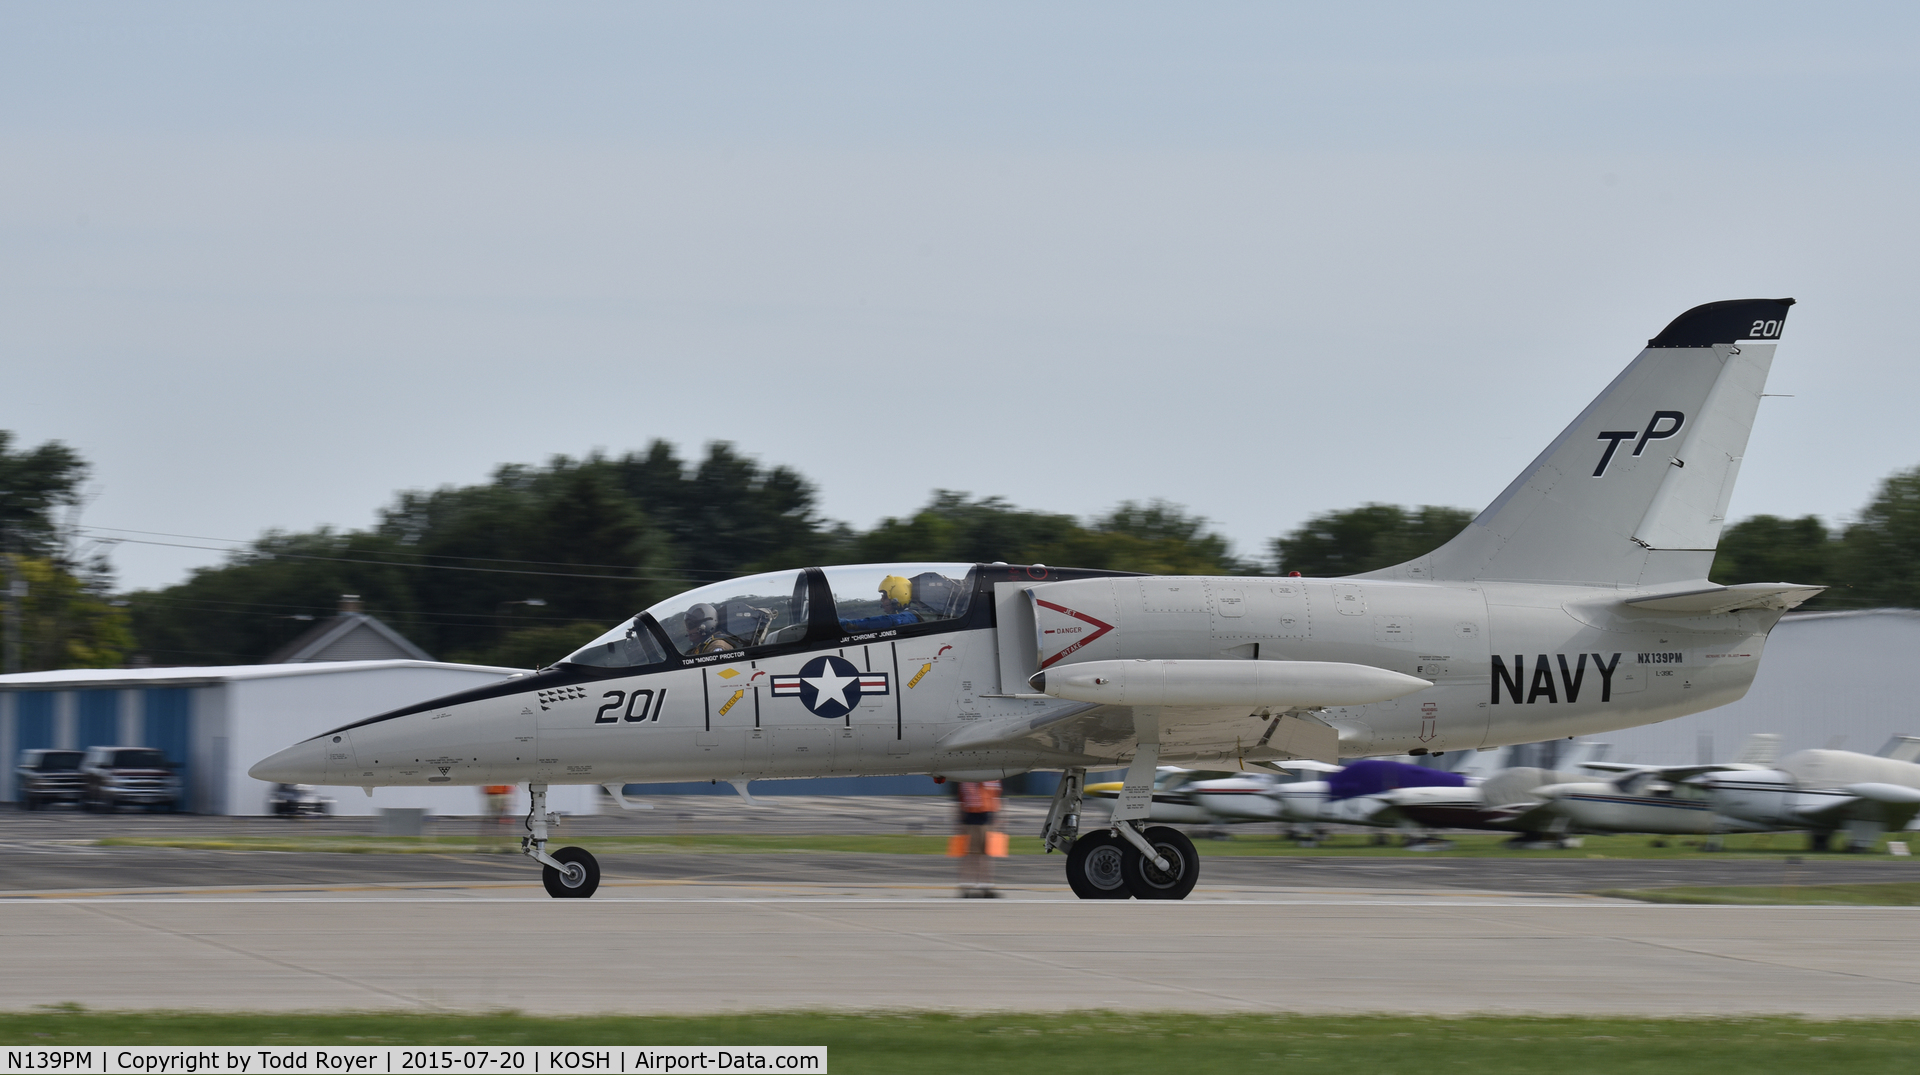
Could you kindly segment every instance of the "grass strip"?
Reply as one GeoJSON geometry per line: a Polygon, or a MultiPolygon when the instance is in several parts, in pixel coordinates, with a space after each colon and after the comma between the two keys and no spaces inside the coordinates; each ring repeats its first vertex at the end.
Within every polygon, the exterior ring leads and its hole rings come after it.
{"type": "Polygon", "coordinates": [[[1910,906],[1920,906],[1920,882],[1872,882],[1868,883],[1761,886],[1676,886],[1645,889],[1606,890],[1596,894],[1653,903],[1682,904],[1910,906]]]}
{"type": "MultiPolygon", "coordinates": [[[[1309,848],[1269,833],[1242,833],[1227,839],[1196,839],[1202,857],[1364,857],[1670,860],[1691,859],[1782,861],[1791,856],[1806,856],[1803,839],[1779,834],[1744,834],[1723,838],[1724,850],[1707,852],[1699,839],[1634,836],[1588,836],[1578,848],[1524,850],[1511,847],[1505,834],[1466,834],[1450,837],[1451,848],[1418,852],[1395,843],[1375,844],[1371,834],[1341,834],[1309,848]]],[[[854,835],[790,834],[567,834],[563,828],[555,837],[556,845],[577,844],[598,854],[697,853],[794,853],[945,854],[948,835],[896,834],[854,835]]],[[[308,835],[293,832],[267,835],[245,834],[108,837],[95,842],[97,846],[165,847],[201,850],[356,853],[361,854],[470,853],[476,851],[517,850],[517,837],[441,834],[419,837],[391,837],[372,835],[308,835]]],[[[1044,852],[1039,837],[1015,835],[1009,841],[1011,855],[1037,855],[1044,852]]],[[[1893,860],[1912,865],[1920,877],[1920,856],[1893,860]]]]}
{"type": "Polygon", "coordinates": [[[703,1016],[593,1016],[546,1018],[508,1012],[475,1014],[348,1013],[287,1015],[88,1011],[69,1007],[0,1015],[0,1044],[45,1047],[120,1045],[827,1045],[831,1072],[1043,1071],[1053,1075],[1281,1070],[1299,1064],[1314,1072],[1386,1075],[1466,1069],[1484,1075],[1554,1071],[1703,1075],[1771,1070],[1910,1072],[1920,1041],[1920,1020],[1815,1021],[1784,1017],[1689,1019],[1553,1017],[1121,1013],[1106,1011],[1035,1013],[800,1012],[703,1016]]]}

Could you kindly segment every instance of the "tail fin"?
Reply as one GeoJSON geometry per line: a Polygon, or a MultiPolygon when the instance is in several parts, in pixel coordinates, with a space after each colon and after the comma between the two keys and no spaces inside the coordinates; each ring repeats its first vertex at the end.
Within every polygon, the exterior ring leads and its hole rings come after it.
{"type": "Polygon", "coordinates": [[[1781,735],[1773,733],[1752,733],[1731,760],[1737,764],[1751,764],[1763,766],[1772,766],[1778,759],[1781,735]]]}
{"type": "Polygon", "coordinates": [[[1707,574],[1785,316],[1794,299],[1731,300],[1698,306],[1675,318],[1633,361],[1466,530],[1427,557],[1373,574],[1387,578],[1497,579],[1635,586],[1703,579],[1707,574]]]}

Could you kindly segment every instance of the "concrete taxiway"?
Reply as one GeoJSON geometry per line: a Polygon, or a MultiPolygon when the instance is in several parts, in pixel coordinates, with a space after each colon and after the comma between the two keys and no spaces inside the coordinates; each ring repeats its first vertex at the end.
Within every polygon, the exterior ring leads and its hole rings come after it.
{"type": "MultiPolygon", "coordinates": [[[[600,894],[590,901],[550,900],[519,856],[466,853],[365,855],[92,846],[104,826],[121,833],[212,832],[228,819],[17,817],[0,834],[0,937],[14,973],[0,977],[0,1010],[75,1001],[95,1008],[488,1010],[652,1013],[805,1008],[1118,1009],[1705,1014],[1913,1015],[1920,1005],[1920,909],[1663,906],[1602,899],[1584,890],[1657,884],[1764,884],[1915,879],[1912,862],[1811,856],[1804,863],[1716,860],[1275,859],[1208,856],[1204,883],[1186,903],[1080,902],[1064,889],[1059,856],[1001,860],[1004,900],[953,899],[951,861],[932,855],[610,853],[600,894]]],[[[675,824],[685,820],[578,819],[575,836],[675,824]]]]}
{"type": "Polygon", "coordinates": [[[1704,1014],[1753,1012],[1896,1016],[1920,1011],[1920,910],[1655,906],[1584,897],[1449,890],[1210,888],[1185,903],[1079,902],[1055,886],[1013,887],[1002,900],[957,900],[947,887],[767,880],[751,885],[702,882],[611,882],[591,901],[550,900],[532,884],[302,887],[29,894],[0,902],[0,938],[17,973],[0,978],[0,1008],[17,1010],[70,1001],[97,1008],[486,1010],[652,1013],[804,1008],[1119,1009],[1704,1014]]]}

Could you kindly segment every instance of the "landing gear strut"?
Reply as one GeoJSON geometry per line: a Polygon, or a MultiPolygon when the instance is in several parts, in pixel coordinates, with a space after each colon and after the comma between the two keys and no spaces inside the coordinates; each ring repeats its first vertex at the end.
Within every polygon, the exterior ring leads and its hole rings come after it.
{"type": "Polygon", "coordinates": [[[541,863],[543,883],[549,895],[556,898],[589,898],[595,893],[600,880],[600,870],[596,859],[584,849],[577,847],[564,847],[550,855],[545,848],[549,839],[548,826],[555,818],[547,809],[547,784],[529,784],[530,809],[524,823],[529,834],[522,839],[522,852],[541,863]]]}
{"type": "Polygon", "coordinates": [[[1047,817],[1043,825],[1043,841],[1046,852],[1070,850],[1075,844],[1078,834],[1085,776],[1085,768],[1073,768],[1063,772],[1047,817]]]}
{"type": "Polygon", "coordinates": [[[1139,745],[1127,773],[1107,831],[1077,835],[1085,769],[1066,770],[1042,832],[1048,850],[1067,849],[1067,882],[1077,897],[1084,899],[1184,899],[1196,885],[1199,871],[1198,855],[1190,839],[1176,829],[1146,824],[1151,812],[1152,788],[1159,755],[1157,717],[1136,710],[1139,745]]]}

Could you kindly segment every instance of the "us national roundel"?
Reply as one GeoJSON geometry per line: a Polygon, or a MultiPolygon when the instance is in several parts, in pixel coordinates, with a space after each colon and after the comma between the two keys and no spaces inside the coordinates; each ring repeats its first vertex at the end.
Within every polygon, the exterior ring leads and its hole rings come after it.
{"type": "Polygon", "coordinates": [[[889,674],[885,673],[863,673],[850,662],[838,656],[822,655],[805,664],[798,675],[776,675],[771,677],[771,692],[774,697],[797,697],[809,711],[823,718],[842,718],[857,707],[862,696],[890,694],[889,674]]]}

